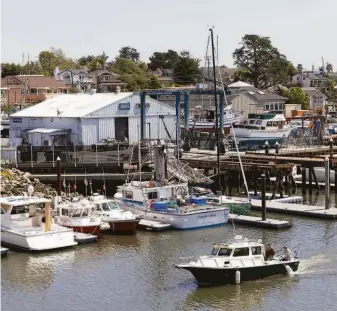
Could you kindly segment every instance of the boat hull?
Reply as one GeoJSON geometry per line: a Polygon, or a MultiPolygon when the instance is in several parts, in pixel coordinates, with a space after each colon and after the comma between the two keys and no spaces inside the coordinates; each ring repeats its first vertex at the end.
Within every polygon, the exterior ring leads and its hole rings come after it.
{"type": "Polygon", "coordinates": [[[116,233],[131,233],[131,234],[136,232],[137,226],[140,220],[131,220],[127,221],[127,220],[125,221],[117,221],[109,222],[110,230],[111,232],[116,233]]]}
{"type": "Polygon", "coordinates": [[[101,232],[100,226],[73,226],[69,228],[72,228],[74,232],[79,232],[89,234],[100,236],[101,232]]]}
{"type": "Polygon", "coordinates": [[[78,244],[74,241],[74,236],[72,230],[58,231],[52,231],[48,233],[39,233],[26,235],[10,230],[5,229],[1,229],[1,243],[12,247],[26,250],[31,251],[44,251],[64,248],[71,247],[78,244]]]}
{"type": "Polygon", "coordinates": [[[250,281],[278,275],[284,275],[287,273],[286,266],[287,264],[294,272],[297,271],[299,265],[299,261],[293,261],[291,262],[281,262],[276,264],[241,268],[207,268],[203,267],[181,266],[177,265],[176,267],[180,269],[184,269],[191,272],[197,281],[201,285],[215,285],[236,284],[236,272],[239,271],[240,275],[241,282],[250,281]]]}
{"type": "Polygon", "coordinates": [[[206,210],[201,212],[195,212],[183,214],[168,213],[162,212],[157,212],[145,210],[142,206],[136,204],[134,205],[127,203],[122,202],[121,203],[125,209],[130,211],[137,215],[142,216],[146,220],[156,221],[161,223],[170,224],[174,228],[180,230],[184,230],[202,228],[214,226],[222,225],[228,222],[228,217],[229,209],[225,207],[222,208],[206,210]]]}

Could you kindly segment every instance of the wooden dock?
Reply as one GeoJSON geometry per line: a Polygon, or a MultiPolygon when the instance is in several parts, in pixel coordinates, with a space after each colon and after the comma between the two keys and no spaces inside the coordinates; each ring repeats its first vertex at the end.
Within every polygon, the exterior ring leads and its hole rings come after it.
{"type": "MultiPolygon", "coordinates": [[[[337,208],[324,209],[324,207],[316,206],[312,206],[299,204],[289,203],[283,203],[271,201],[266,201],[266,210],[270,212],[287,214],[290,215],[296,215],[310,217],[320,219],[337,219],[337,208]]],[[[251,199],[252,209],[261,210],[262,206],[261,200],[251,199]]]]}
{"type": "Polygon", "coordinates": [[[149,231],[165,231],[170,229],[173,227],[169,224],[166,224],[155,221],[152,221],[143,219],[138,223],[138,227],[141,229],[149,231]]]}
{"type": "Polygon", "coordinates": [[[84,244],[96,242],[98,237],[95,235],[88,234],[79,232],[74,232],[74,240],[79,244],[84,244]]]}
{"type": "Polygon", "coordinates": [[[267,218],[264,222],[260,217],[251,216],[247,216],[234,214],[229,214],[229,222],[233,220],[234,224],[238,224],[257,227],[263,228],[274,229],[280,229],[289,228],[292,226],[290,222],[282,220],[268,219],[267,218]]]}

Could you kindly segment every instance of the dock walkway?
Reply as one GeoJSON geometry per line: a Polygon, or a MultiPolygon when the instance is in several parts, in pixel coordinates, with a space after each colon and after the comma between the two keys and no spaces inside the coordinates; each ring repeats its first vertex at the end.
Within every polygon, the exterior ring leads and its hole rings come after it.
{"type": "MultiPolygon", "coordinates": [[[[320,206],[312,206],[299,204],[289,203],[284,203],[272,201],[266,201],[266,210],[270,212],[281,213],[292,215],[297,215],[304,216],[321,219],[337,219],[337,208],[326,209],[320,206]]],[[[261,210],[262,206],[262,200],[251,199],[252,209],[261,210]]]]}
{"type": "Polygon", "coordinates": [[[238,224],[252,226],[263,228],[276,229],[280,229],[289,228],[292,226],[290,222],[283,220],[267,219],[264,221],[259,217],[252,216],[248,216],[233,214],[229,214],[229,222],[233,220],[234,224],[238,224]]]}

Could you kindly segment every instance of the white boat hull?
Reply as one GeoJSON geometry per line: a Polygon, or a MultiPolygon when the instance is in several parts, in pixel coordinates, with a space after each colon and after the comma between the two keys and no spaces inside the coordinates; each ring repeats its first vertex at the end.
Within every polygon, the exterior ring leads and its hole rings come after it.
{"type": "Polygon", "coordinates": [[[229,208],[220,208],[196,212],[181,214],[170,213],[149,211],[144,209],[138,205],[134,205],[126,204],[121,201],[121,205],[127,210],[131,211],[135,214],[143,217],[143,219],[160,222],[161,223],[169,224],[176,229],[183,230],[208,227],[220,225],[224,224],[228,222],[228,218],[229,208]]]}
{"type": "MultiPolygon", "coordinates": [[[[199,121],[194,121],[190,120],[189,123],[189,128],[191,129],[193,128],[197,130],[202,130],[206,131],[209,130],[213,130],[215,126],[215,122],[199,121]]],[[[242,116],[238,116],[231,118],[225,118],[224,121],[224,127],[228,127],[232,124],[235,124],[240,122],[243,120],[243,116],[241,115],[242,116]]]]}
{"type": "Polygon", "coordinates": [[[263,140],[281,140],[288,137],[292,129],[290,128],[280,129],[276,131],[277,130],[257,130],[245,128],[233,128],[235,129],[231,129],[231,133],[233,136],[233,130],[237,139],[244,140],[254,140],[258,141],[263,140]]]}
{"type": "MultiPolygon", "coordinates": [[[[318,182],[320,182],[324,183],[325,181],[325,169],[323,168],[314,168],[314,171],[318,182]]],[[[332,170],[330,170],[330,182],[334,184],[335,182],[335,172],[332,170]]],[[[309,170],[307,170],[307,180],[309,180],[309,170]]]]}
{"type": "Polygon", "coordinates": [[[38,231],[21,232],[11,229],[1,228],[1,242],[10,246],[11,246],[31,251],[42,251],[69,247],[77,245],[77,242],[74,241],[74,235],[72,230],[65,229],[63,230],[57,230],[48,232],[38,231]]]}

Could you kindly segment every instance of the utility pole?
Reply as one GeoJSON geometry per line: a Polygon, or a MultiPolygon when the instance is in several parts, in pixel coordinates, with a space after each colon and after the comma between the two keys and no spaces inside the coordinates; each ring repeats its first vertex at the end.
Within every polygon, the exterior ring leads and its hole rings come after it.
{"type": "Polygon", "coordinates": [[[221,168],[220,163],[220,151],[219,134],[218,113],[217,89],[216,79],[215,60],[215,51],[213,34],[213,30],[212,28],[208,30],[210,30],[211,34],[212,53],[213,69],[214,90],[215,112],[215,125],[216,135],[217,155],[217,177],[219,190],[222,191],[221,187],[220,168],[221,168]]]}

